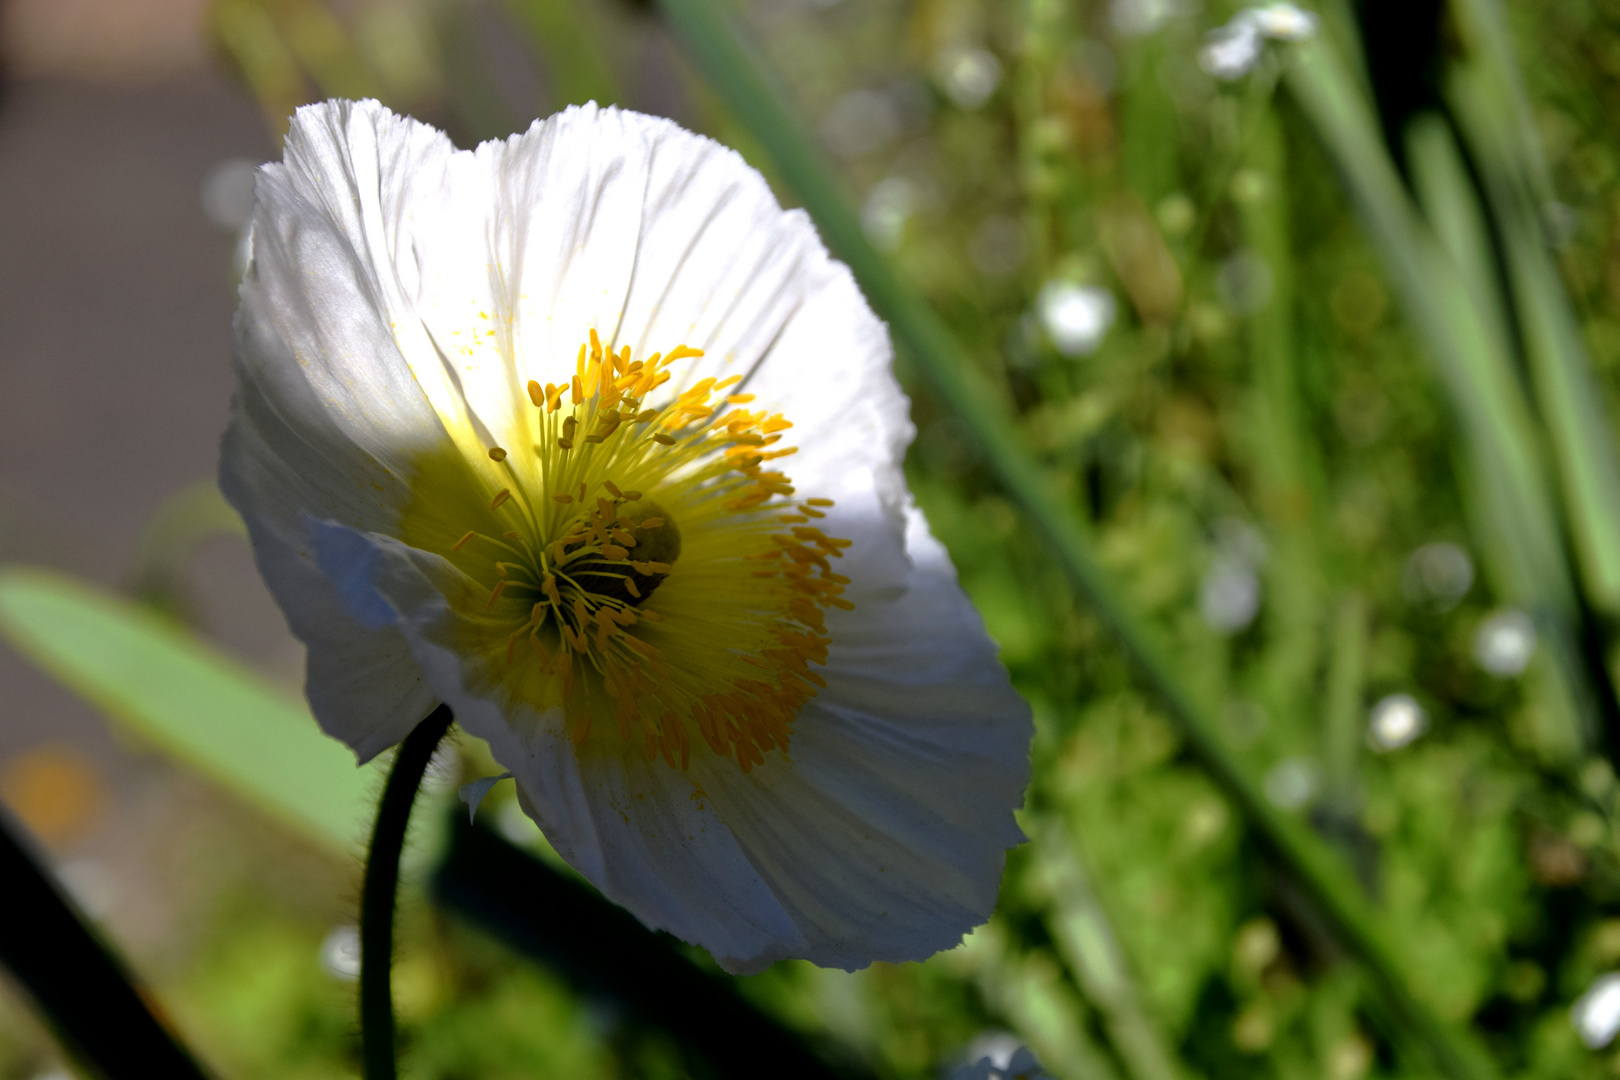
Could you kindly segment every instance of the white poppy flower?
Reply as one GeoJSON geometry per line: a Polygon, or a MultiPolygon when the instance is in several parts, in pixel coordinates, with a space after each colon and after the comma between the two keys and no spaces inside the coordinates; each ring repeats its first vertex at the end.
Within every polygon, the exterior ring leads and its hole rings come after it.
{"type": "Polygon", "coordinates": [[[221,486],[248,524],[261,570],[308,653],[307,694],[320,724],[365,759],[398,742],[441,700],[516,778],[522,803],[563,858],[645,923],[707,947],[730,971],[751,972],[787,956],[845,968],[921,958],[952,945],[991,911],[1028,770],[1029,715],[904,484],[899,462],[912,433],[885,330],[801,211],[784,211],[738,155],[661,119],[592,106],[570,109],[508,139],[457,152],[442,133],[369,102],[328,102],[298,111],[281,161],[261,169],[236,334],[237,395],[222,452],[221,486]]]}

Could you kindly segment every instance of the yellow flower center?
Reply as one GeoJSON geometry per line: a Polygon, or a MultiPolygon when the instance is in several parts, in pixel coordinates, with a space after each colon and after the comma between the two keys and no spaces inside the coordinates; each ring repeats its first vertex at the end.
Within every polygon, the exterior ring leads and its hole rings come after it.
{"type": "Polygon", "coordinates": [[[493,468],[472,471],[502,481],[467,531],[438,549],[489,590],[485,622],[505,634],[484,643],[503,650],[515,683],[536,705],[563,707],[573,742],[584,743],[597,720],[611,717],[620,738],[648,757],[687,768],[693,727],[708,748],[750,770],[773,748],[787,750],[794,715],[825,681],[809,665],[825,663],[828,644],[822,608],[854,606],[840,595],[849,580],[830,568],[851,541],[825,535],[814,523],[833,502],[818,498],[797,500],[789,477],[768,464],[796,450],[776,447],[790,423],[779,414],[749,411],[750,393],[723,394],[741,378],[702,379],[656,408],[641,403],[672,378],[669,365],[704,354],[687,346],[633,361],[630,348],[605,351],[593,329],[568,384],[528,383],[530,447],[488,447],[493,468]]]}

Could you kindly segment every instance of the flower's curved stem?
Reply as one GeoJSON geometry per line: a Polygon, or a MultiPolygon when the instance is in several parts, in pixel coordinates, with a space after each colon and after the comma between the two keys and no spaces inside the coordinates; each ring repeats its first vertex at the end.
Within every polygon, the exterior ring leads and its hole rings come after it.
{"type": "Polygon", "coordinates": [[[376,815],[363,885],[360,926],[361,942],[361,965],[359,987],[364,1073],[366,1080],[393,1080],[396,1076],[395,1027],[391,996],[392,929],[401,853],[413,804],[426,768],[453,720],[451,710],[442,703],[414,729],[401,745],[389,775],[376,815]]]}

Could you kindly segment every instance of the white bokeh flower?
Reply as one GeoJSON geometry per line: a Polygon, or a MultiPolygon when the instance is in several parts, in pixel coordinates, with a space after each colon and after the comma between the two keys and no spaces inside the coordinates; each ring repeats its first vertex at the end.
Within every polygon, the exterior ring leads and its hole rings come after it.
{"type": "Polygon", "coordinates": [[[1200,66],[1211,76],[1224,81],[1234,81],[1246,75],[1255,67],[1263,53],[1264,43],[1268,40],[1290,43],[1304,42],[1317,33],[1318,19],[1313,13],[1287,2],[1277,2],[1243,9],[1225,24],[1209,32],[1199,54],[1200,66]]]}
{"type": "Polygon", "coordinates": [[[1056,349],[1065,357],[1078,358],[1096,352],[1115,320],[1116,305],[1113,295],[1104,288],[1060,280],[1048,282],[1036,297],[1035,307],[1041,326],[1056,349]]]}
{"type": "Polygon", "coordinates": [[[1389,752],[1409,745],[1424,734],[1428,726],[1427,713],[1414,697],[1404,693],[1392,693],[1381,698],[1369,712],[1367,736],[1370,746],[1377,752],[1389,752]]]}
{"type": "Polygon", "coordinates": [[[1598,977],[1571,1007],[1571,1021],[1585,1046],[1594,1050],[1608,1046],[1620,1031],[1620,972],[1610,972],[1598,977]]]}
{"type": "Polygon", "coordinates": [[[1475,634],[1473,649],[1476,660],[1487,672],[1500,677],[1513,677],[1522,674],[1528,666],[1534,654],[1537,638],[1534,620],[1526,613],[1516,609],[1506,609],[1492,614],[1481,623],[1475,634]]]}
{"type": "Polygon", "coordinates": [[[595,106],[570,109],[508,139],[457,152],[442,133],[369,102],[331,102],[298,111],[281,162],[261,169],[236,334],[238,389],[222,453],[221,486],[248,524],[261,570],[308,653],[307,694],[318,721],[365,759],[398,742],[441,700],[515,777],[521,803],[565,860],[645,923],[706,947],[731,971],[755,971],[784,956],[843,967],[922,958],[957,941],[991,912],[1028,770],[1029,715],[904,484],[899,462],[912,433],[885,330],[801,211],[782,211],[762,178],[734,153],[663,120],[595,106]]]}

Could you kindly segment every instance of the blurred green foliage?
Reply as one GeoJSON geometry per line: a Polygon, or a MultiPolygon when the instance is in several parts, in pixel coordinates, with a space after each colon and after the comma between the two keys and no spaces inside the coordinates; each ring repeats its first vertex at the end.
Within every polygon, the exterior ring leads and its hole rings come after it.
{"type": "MultiPolygon", "coordinates": [[[[1158,0],[753,0],[738,13],[859,203],[867,236],[945,320],[1009,408],[1119,588],[1167,642],[1181,682],[1221,717],[1225,740],[1274,804],[1335,847],[1374,901],[1415,992],[1437,1016],[1474,1029],[1507,1075],[1552,1078],[1620,1075],[1615,1048],[1586,1049],[1570,1019],[1571,1003],[1620,962],[1620,850],[1614,817],[1620,710],[1614,699],[1620,473],[1611,430],[1620,405],[1620,150],[1610,121],[1620,79],[1620,3],[1523,0],[1505,12],[1485,0],[1409,9],[1387,37],[1439,43],[1429,55],[1360,39],[1355,11],[1329,1],[1315,42],[1269,46],[1246,75],[1223,81],[1200,64],[1200,49],[1239,8],[1158,0]],[[1507,654],[1526,637],[1504,609],[1527,615],[1536,648],[1526,667],[1507,654]],[[1423,711],[1378,713],[1398,693],[1423,711]],[[1433,75],[1413,92],[1403,62],[1433,75]]],[[[1286,867],[1269,856],[1008,499],[963,425],[916,385],[910,481],[1038,717],[1034,780],[997,917],[959,949],[924,963],[845,974],[788,963],[738,984],[760,1006],[859,1055],[884,1077],[936,1077],[985,1029],[1010,1028],[1062,1078],[1428,1076],[1428,1067],[1286,867]]],[[[688,66],[650,8],[613,0],[215,0],[209,20],[221,57],[280,131],[292,106],[329,94],[375,94],[474,143],[588,97],[665,113],[735,145],[780,182],[760,150],[688,66]]],[[[409,1076],[690,1076],[702,1065],[470,931],[419,906],[405,919],[398,982],[409,1076]]],[[[229,1076],[350,1076],[357,1049],[350,991],[317,963],[329,924],[245,895],[218,902],[187,961],[158,981],[188,1036],[229,1076]]],[[[0,1029],[0,1064],[19,1077],[40,1054],[37,1031],[0,1029]]],[[[510,794],[497,789],[484,812],[519,834],[510,794]]],[[[468,776],[486,769],[480,747],[463,746],[468,776]]]]}

